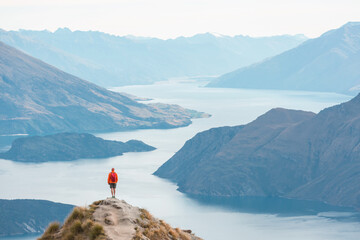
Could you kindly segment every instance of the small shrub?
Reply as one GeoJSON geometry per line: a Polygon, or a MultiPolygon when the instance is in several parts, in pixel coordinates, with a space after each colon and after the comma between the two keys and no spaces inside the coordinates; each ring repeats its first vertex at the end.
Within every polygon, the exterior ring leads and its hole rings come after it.
{"type": "Polygon", "coordinates": [[[90,233],[90,238],[93,240],[94,240],[98,237],[102,235],[104,235],[104,230],[102,226],[99,224],[97,223],[91,228],[90,233]]]}
{"type": "Polygon", "coordinates": [[[172,229],[171,226],[162,220],[160,220],[160,224],[165,227],[166,230],[169,231],[172,229]]]}
{"type": "Polygon", "coordinates": [[[183,240],[191,240],[191,237],[187,234],[186,234],[183,232],[182,232],[178,235],[180,235],[180,239],[183,240]]]}
{"type": "Polygon", "coordinates": [[[75,238],[74,234],[73,234],[70,232],[68,232],[64,237],[63,239],[66,240],[75,240],[75,238]]]}
{"type": "Polygon", "coordinates": [[[82,220],[85,216],[85,211],[87,211],[83,208],[77,207],[75,207],[73,211],[67,219],[65,224],[68,223],[74,222],[72,221],[79,219],[77,220],[82,220]]]}
{"type": "Polygon", "coordinates": [[[82,226],[82,225],[81,221],[77,219],[77,220],[74,221],[70,228],[71,232],[75,235],[76,235],[82,232],[83,231],[82,226]]]}
{"type": "Polygon", "coordinates": [[[95,208],[91,208],[88,210],[88,214],[92,215],[94,213],[96,209],[95,208]]]}
{"type": "Polygon", "coordinates": [[[95,209],[99,208],[99,206],[94,204],[92,204],[88,207],[90,207],[90,209],[95,209]]]}
{"type": "Polygon", "coordinates": [[[152,220],[153,218],[151,214],[146,210],[145,209],[141,209],[141,214],[140,216],[142,220],[146,219],[148,220],[152,220]]]}
{"type": "Polygon", "coordinates": [[[82,224],[82,228],[85,232],[85,230],[89,230],[93,227],[94,223],[91,219],[86,219],[86,221],[82,224]]]}
{"type": "Polygon", "coordinates": [[[60,229],[60,223],[58,222],[53,222],[52,224],[51,222],[46,231],[50,234],[52,234],[56,232],[60,229]]]}
{"type": "Polygon", "coordinates": [[[148,227],[151,228],[149,229],[156,228],[158,225],[158,223],[154,221],[149,221],[148,227]]]}
{"type": "Polygon", "coordinates": [[[151,237],[150,238],[150,239],[157,240],[168,239],[167,234],[168,233],[161,230],[163,229],[157,229],[155,230],[154,230],[151,237]]]}
{"type": "Polygon", "coordinates": [[[46,230],[42,236],[43,237],[37,239],[41,240],[50,240],[54,239],[54,236],[53,235],[60,230],[60,223],[56,222],[52,222],[54,223],[50,223],[46,230]]]}
{"type": "Polygon", "coordinates": [[[136,232],[135,237],[134,235],[133,240],[141,240],[143,236],[141,232],[137,229],[136,232]]]}
{"type": "Polygon", "coordinates": [[[174,239],[178,239],[179,237],[179,233],[174,230],[175,229],[170,229],[169,232],[170,236],[174,239]]]}
{"type": "Polygon", "coordinates": [[[98,200],[98,201],[93,202],[93,205],[100,205],[101,202],[102,204],[102,200],[98,200]]]}
{"type": "Polygon", "coordinates": [[[148,237],[148,235],[149,237],[151,232],[150,229],[146,228],[148,229],[144,229],[143,234],[143,235],[148,237]]]}

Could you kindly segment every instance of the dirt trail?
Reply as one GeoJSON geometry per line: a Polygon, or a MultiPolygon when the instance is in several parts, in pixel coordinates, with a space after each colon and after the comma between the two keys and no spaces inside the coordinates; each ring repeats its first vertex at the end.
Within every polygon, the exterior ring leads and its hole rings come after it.
{"type": "Polygon", "coordinates": [[[93,216],[96,222],[99,222],[104,227],[105,233],[109,240],[130,240],[134,238],[135,232],[135,228],[137,225],[136,220],[140,218],[141,213],[139,208],[132,206],[128,204],[123,200],[119,200],[114,198],[109,198],[102,201],[99,206],[94,213],[93,216]]]}

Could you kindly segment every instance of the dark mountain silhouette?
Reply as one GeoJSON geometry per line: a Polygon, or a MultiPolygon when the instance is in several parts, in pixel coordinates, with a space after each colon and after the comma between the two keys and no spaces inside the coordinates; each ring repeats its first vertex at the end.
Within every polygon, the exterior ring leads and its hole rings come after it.
{"type": "Polygon", "coordinates": [[[175,105],[154,104],[150,105],[141,104],[123,95],[105,89],[61,71],[41,61],[31,57],[5,44],[0,42],[0,134],[39,134],[61,132],[86,132],[113,131],[142,128],[168,128],[185,126],[191,123],[190,118],[194,113],[175,105]]]}
{"type": "Polygon", "coordinates": [[[336,92],[350,94],[356,94],[360,88],[360,23],[356,22],[350,22],[338,29],[332,30],[327,32],[318,38],[308,40],[299,46],[276,56],[250,66],[241,68],[237,70],[223,75],[208,84],[209,87],[249,88],[262,89],[277,89],[298,90],[319,91],[336,92]]]}
{"type": "Polygon", "coordinates": [[[272,196],[321,201],[334,205],[360,207],[360,102],[360,94],[351,101],[325,109],[316,115],[308,112],[280,109],[273,109],[247,125],[235,127],[226,127],[209,130],[198,134],[187,142],[182,149],[156,171],[155,175],[177,182],[180,191],[195,195],[212,196],[272,196]]]}
{"type": "Polygon", "coordinates": [[[10,150],[4,153],[0,153],[0,158],[1,158],[24,162],[36,162],[59,161],[69,161],[84,158],[105,158],[120,155],[127,152],[141,152],[154,150],[155,148],[137,140],[132,140],[125,142],[105,140],[86,133],[78,134],[80,133],[61,133],[57,134],[44,136],[35,136],[15,139],[10,150]]]}
{"type": "Polygon", "coordinates": [[[129,36],[121,37],[93,31],[71,31],[66,28],[56,30],[54,33],[47,31],[29,31],[25,30],[15,31],[5,31],[0,29],[0,40],[50,64],[64,71],[105,87],[136,84],[146,84],[174,77],[208,75],[219,75],[275,55],[294,47],[307,39],[302,35],[290,36],[286,35],[282,36],[255,38],[244,36],[218,36],[208,33],[196,35],[192,37],[181,37],[174,39],[164,40],[153,38],[145,38],[129,36]]]}

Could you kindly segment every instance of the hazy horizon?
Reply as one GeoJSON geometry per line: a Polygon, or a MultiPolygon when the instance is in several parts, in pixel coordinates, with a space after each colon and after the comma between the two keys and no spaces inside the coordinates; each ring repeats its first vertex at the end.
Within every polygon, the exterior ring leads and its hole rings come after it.
{"type": "Polygon", "coordinates": [[[153,38],[155,39],[168,40],[175,39],[183,37],[188,38],[194,37],[198,35],[211,34],[217,37],[238,37],[259,38],[268,38],[272,37],[289,36],[299,36],[303,37],[307,39],[311,38],[307,36],[306,35],[301,33],[295,34],[282,34],[270,35],[256,36],[240,34],[232,35],[227,35],[219,33],[213,32],[200,32],[187,36],[181,35],[173,37],[165,38],[164,38],[153,36],[132,35],[132,34],[119,35],[111,33],[98,30],[88,30],[72,29],[68,27],[64,26],[65,27],[58,27],[58,28],[54,30],[44,29],[25,29],[21,28],[17,29],[4,29],[0,27],[0,30],[9,31],[21,32],[22,31],[36,31],[40,32],[45,31],[52,33],[54,33],[60,30],[64,30],[67,29],[71,31],[72,32],[96,32],[105,34],[118,37],[140,38],[149,39],[153,38]]]}
{"type": "Polygon", "coordinates": [[[150,1],[140,0],[123,0],[119,1],[111,0],[91,0],[87,1],[79,0],[75,2],[67,0],[55,1],[36,0],[31,2],[20,0],[6,1],[0,1],[0,28],[7,30],[16,30],[23,29],[56,31],[56,29],[66,27],[72,30],[90,31],[98,31],[120,36],[128,35],[146,37],[153,37],[163,39],[169,39],[181,36],[188,37],[200,33],[216,33],[230,36],[241,35],[254,37],[303,34],[310,38],[317,37],[329,30],[337,28],[348,22],[360,21],[360,2],[352,0],[337,1],[333,0],[303,1],[294,0],[290,3],[284,0],[275,0],[271,2],[263,0],[252,1],[248,0],[241,1],[229,0],[220,1],[216,0],[189,0],[175,1],[157,0],[150,1]]]}

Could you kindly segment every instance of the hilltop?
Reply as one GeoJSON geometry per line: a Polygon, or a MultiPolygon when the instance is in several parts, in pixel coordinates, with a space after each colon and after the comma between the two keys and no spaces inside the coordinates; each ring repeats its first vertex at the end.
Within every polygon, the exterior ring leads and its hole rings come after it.
{"type": "Polygon", "coordinates": [[[110,240],[171,240],[202,240],[190,232],[190,230],[182,230],[173,228],[162,220],[155,219],[147,210],[132,206],[127,203],[123,200],[109,198],[95,202],[87,208],[76,207],[61,227],[59,223],[52,223],[47,229],[43,235],[39,240],[56,239],[70,239],[99,240],[103,239],[110,240]]]}

